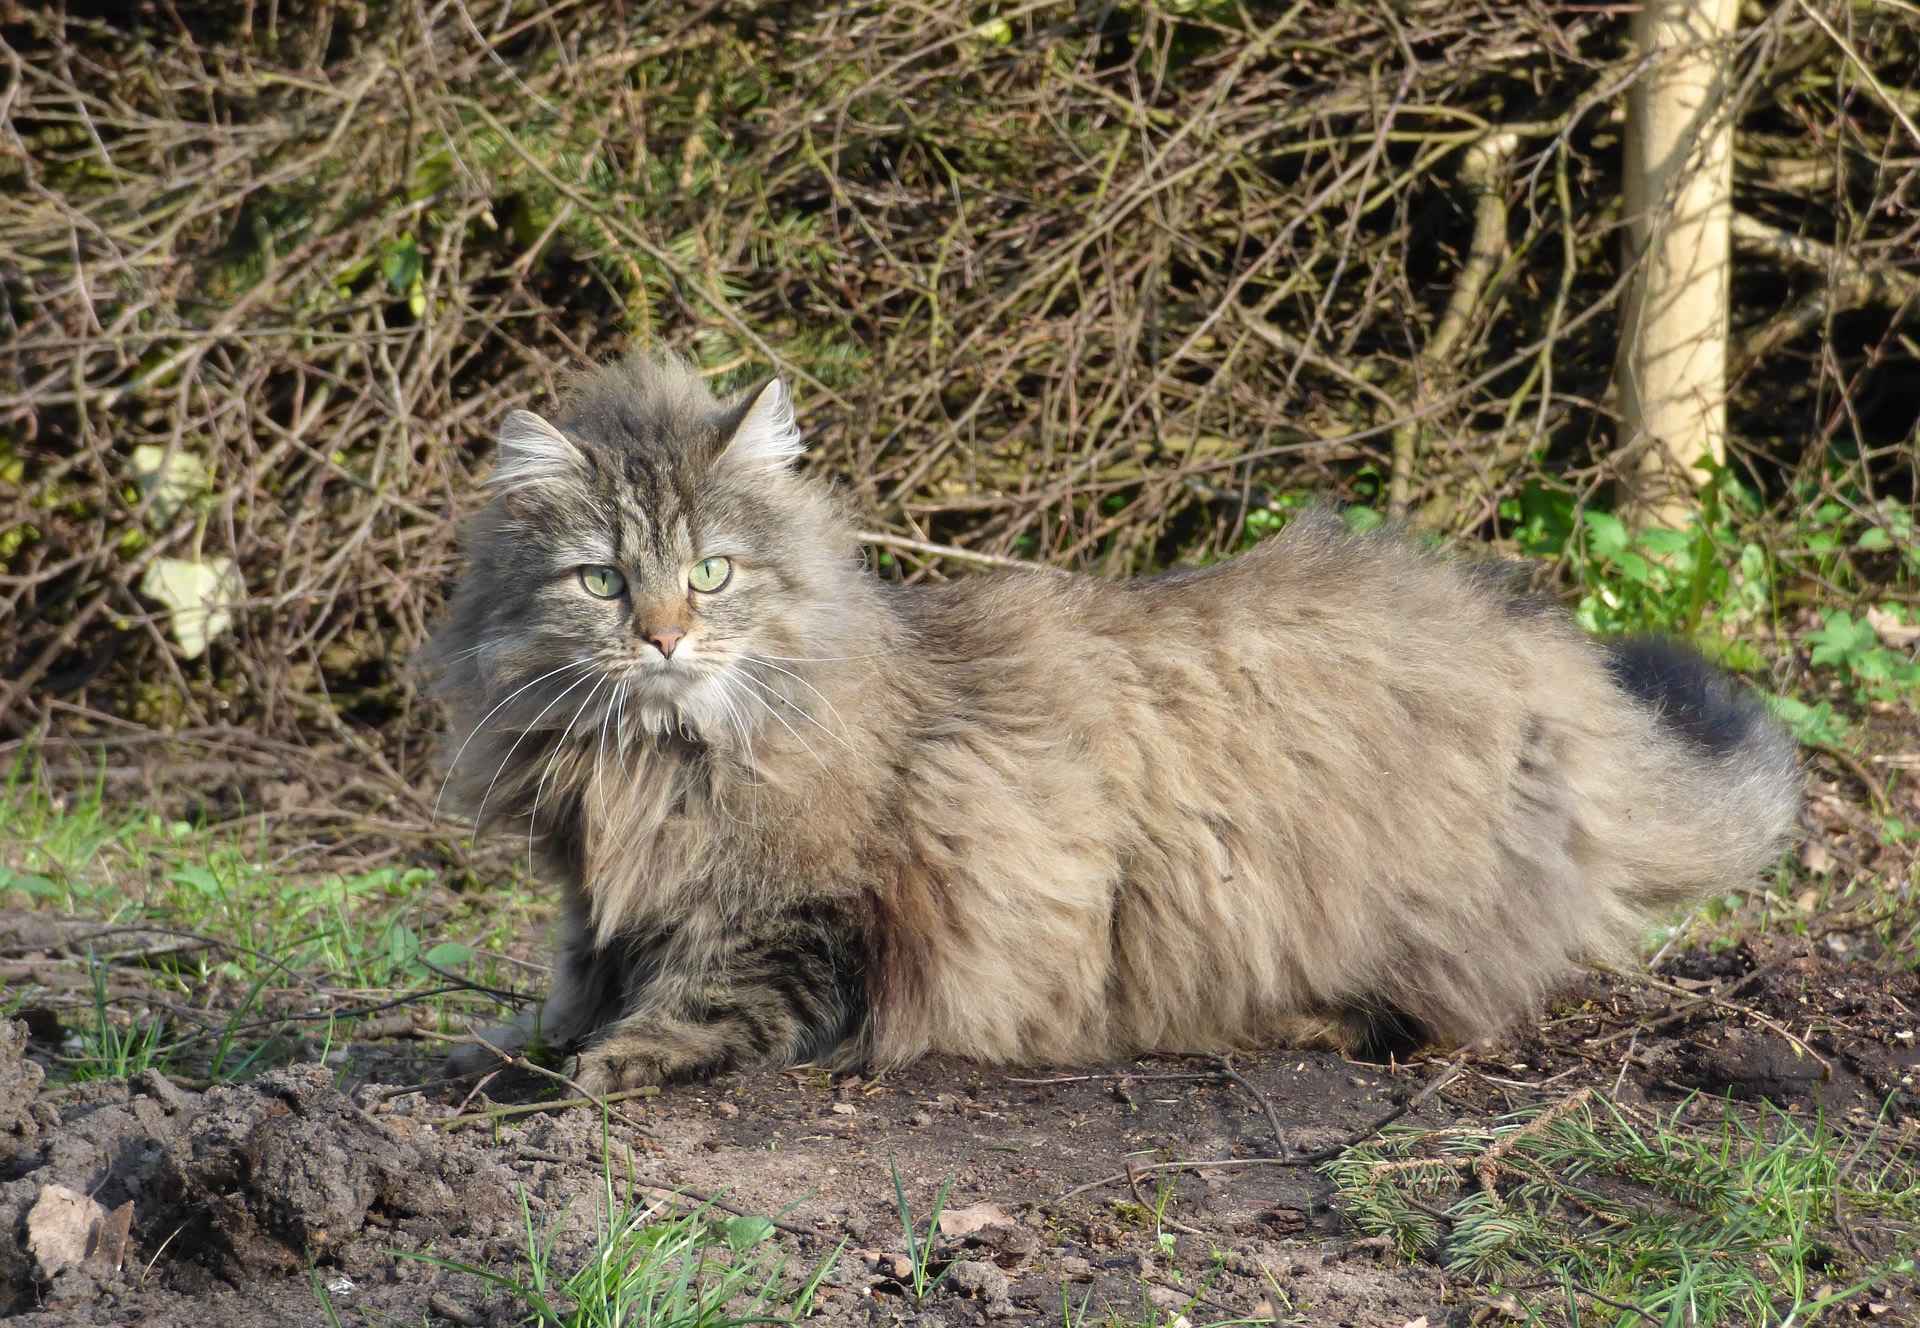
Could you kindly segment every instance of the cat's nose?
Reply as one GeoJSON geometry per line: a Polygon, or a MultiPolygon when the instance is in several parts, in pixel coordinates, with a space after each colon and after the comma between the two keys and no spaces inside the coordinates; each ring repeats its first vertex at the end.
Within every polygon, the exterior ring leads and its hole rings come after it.
{"type": "Polygon", "coordinates": [[[665,626],[645,631],[645,638],[659,650],[663,657],[671,657],[677,645],[683,638],[685,634],[681,628],[672,626],[665,626]]]}

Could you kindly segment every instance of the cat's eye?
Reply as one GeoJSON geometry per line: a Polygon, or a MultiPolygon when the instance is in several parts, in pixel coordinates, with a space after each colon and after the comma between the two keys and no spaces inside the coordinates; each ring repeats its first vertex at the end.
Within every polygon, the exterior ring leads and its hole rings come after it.
{"type": "Polygon", "coordinates": [[[604,565],[591,565],[580,568],[579,575],[581,586],[597,598],[611,599],[620,595],[626,587],[625,577],[617,569],[604,565]]]}
{"type": "Polygon", "coordinates": [[[724,557],[711,557],[696,563],[689,573],[689,584],[694,590],[706,593],[718,592],[730,581],[733,568],[730,560],[724,557]]]}

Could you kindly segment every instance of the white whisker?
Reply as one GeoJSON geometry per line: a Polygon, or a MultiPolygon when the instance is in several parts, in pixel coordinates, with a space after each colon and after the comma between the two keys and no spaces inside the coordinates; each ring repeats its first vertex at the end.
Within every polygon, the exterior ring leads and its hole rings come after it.
{"type": "Polygon", "coordinates": [[[474,727],[462,743],[448,769],[434,806],[433,819],[437,822],[439,809],[447,787],[456,768],[466,749],[485,727],[488,721],[502,708],[531,687],[570,668],[583,667],[592,663],[588,658],[568,662],[525,683],[489,710],[474,727]]]}
{"type": "Polygon", "coordinates": [[[750,663],[758,664],[790,677],[818,697],[842,728],[843,734],[851,731],[848,725],[831,701],[812,684],[798,674],[773,664],[766,658],[743,654],[741,658],[750,663]]]}
{"type": "Polygon", "coordinates": [[[555,742],[553,750],[537,784],[529,815],[529,860],[533,860],[537,820],[537,812],[544,785],[564,751],[573,728],[608,679],[609,675],[601,674],[555,742]]]}
{"type": "Polygon", "coordinates": [[[538,725],[541,719],[560,701],[593,675],[589,674],[573,681],[547,704],[531,723],[521,730],[503,757],[484,794],[474,820],[476,828],[484,824],[484,810],[493,788],[520,744],[538,725]]]}
{"type": "MultiPolygon", "coordinates": [[[[737,669],[732,671],[732,676],[741,681],[749,684],[748,689],[740,693],[759,704],[799,742],[802,747],[826,770],[831,771],[831,768],[793,727],[764,699],[752,688],[764,686],[737,669]]],[[[796,711],[803,715],[804,711],[796,711]]]]}
{"type": "Polygon", "coordinates": [[[604,764],[606,753],[606,742],[608,730],[622,706],[628,685],[628,678],[623,674],[618,679],[608,707],[603,711],[595,767],[594,787],[601,800],[603,812],[606,807],[604,764]]]}
{"type": "Polygon", "coordinates": [[[783,704],[843,747],[857,759],[870,766],[875,764],[842,736],[823,725],[810,713],[763,679],[758,679],[743,670],[735,669],[735,675],[755,688],[759,688],[783,704]]]}
{"type": "MultiPolygon", "coordinates": [[[[746,749],[746,783],[751,792],[749,819],[745,823],[751,829],[757,829],[757,815],[759,782],[753,764],[751,739],[742,715],[728,691],[728,680],[724,675],[716,674],[713,679],[716,686],[715,696],[733,730],[746,749]]],[[[717,804],[724,815],[737,824],[742,824],[726,806],[724,800],[718,800],[717,804]]]]}

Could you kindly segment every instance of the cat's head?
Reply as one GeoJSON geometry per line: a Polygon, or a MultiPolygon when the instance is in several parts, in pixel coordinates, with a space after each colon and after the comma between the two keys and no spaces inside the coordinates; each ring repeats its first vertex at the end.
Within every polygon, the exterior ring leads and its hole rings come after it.
{"type": "Polygon", "coordinates": [[[446,621],[425,652],[441,692],[462,707],[501,705],[494,728],[673,733],[715,741],[752,735],[788,704],[784,682],[817,657],[838,655],[846,602],[859,583],[856,545],[828,493],[793,473],[804,446],[783,382],[772,378],[731,399],[717,400],[694,371],[674,359],[638,358],[600,370],[576,386],[554,424],[526,410],[509,413],[501,428],[489,503],[467,530],[467,566],[446,621]]]}

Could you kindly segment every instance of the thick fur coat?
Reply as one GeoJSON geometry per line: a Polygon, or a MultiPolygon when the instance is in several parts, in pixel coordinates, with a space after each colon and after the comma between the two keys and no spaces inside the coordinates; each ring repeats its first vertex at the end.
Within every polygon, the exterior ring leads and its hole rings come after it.
{"type": "Polygon", "coordinates": [[[723,404],[677,363],[636,359],[585,379],[555,426],[518,411],[504,427],[491,500],[466,533],[469,566],[426,659],[455,721],[449,795],[478,819],[526,836],[567,897],[566,933],[547,1006],[489,1039],[579,1048],[581,1080],[598,1091],[758,1064],[902,1062],[933,1050],[1002,1063],[1090,1062],[1148,1050],[1219,1050],[1277,1042],[1469,1041],[1525,1018],[1572,960],[1628,955],[1652,917],[1755,881],[1785,845],[1800,790],[1791,745],[1755,705],[1688,650],[1657,640],[1599,643],[1489,570],[1309,514],[1240,558],[1126,583],[1032,572],[899,589],[874,578],[827,487],[794,471],[800,436],[779,383],[723,404]]]}

